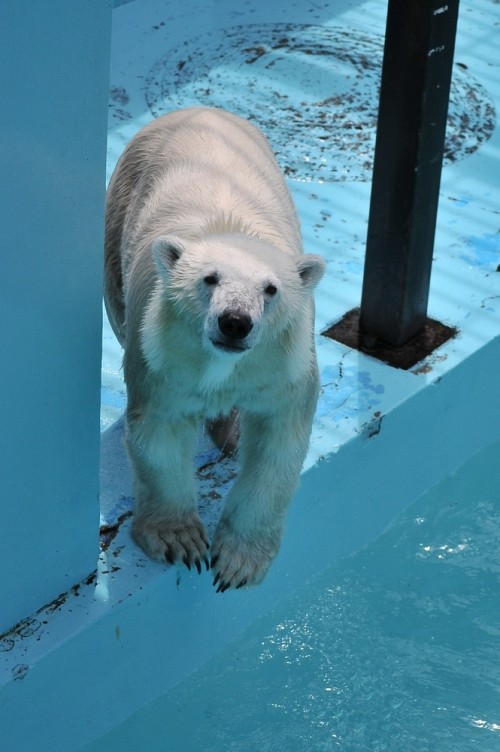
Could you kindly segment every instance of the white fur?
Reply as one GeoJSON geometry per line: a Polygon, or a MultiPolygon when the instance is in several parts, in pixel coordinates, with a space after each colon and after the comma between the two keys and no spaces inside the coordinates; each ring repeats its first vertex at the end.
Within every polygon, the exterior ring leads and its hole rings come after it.
{"type": "Polygon", "coordinates": [[[280,545],[285,514],[298,481],[309,438],[318,391],[318,379],[313,337],[313,290],[325,267],[320,258],[303,254],[298,222],[290,196],[270,149],[262,134],[247,122],[220,110],[199,108],[167,115],[146,126],[129,144],[117,166],[108,191],[106,213],[105,300],[110,320],[125,349],[124,370],[128,393],[127,418],[128,446],[135,476],[136,513],[133,528],[134,539],[154,558],[198,566],[204,560],[208,567],[206,534],[197,513],[192,463],[198,421],[228,417],[235,408],[241,415],[241,473],[228,498],[211,547],[214,576],[220,590],[261,582],[280,545]]]}

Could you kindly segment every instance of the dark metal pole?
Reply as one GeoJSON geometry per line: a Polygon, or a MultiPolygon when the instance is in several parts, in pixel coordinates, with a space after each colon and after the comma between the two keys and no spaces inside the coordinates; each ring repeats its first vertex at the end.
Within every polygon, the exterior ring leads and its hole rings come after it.
{"type": "Polygon", "coordinates": [[[365,345],[381,341],[399,348],[423,330],[426,318],[444,142],[459,0],[389,0],[380,99],[360,320],[360,331],[365,345]]]}

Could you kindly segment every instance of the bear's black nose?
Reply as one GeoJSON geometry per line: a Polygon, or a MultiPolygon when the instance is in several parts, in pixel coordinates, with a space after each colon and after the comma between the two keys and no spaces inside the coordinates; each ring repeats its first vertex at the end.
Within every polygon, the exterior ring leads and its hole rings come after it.
{"type": "Polygon", "coordinates": [[[236,339],[240,340],[245,338],[253,328],[253,324],[249,316],[233,310],[228,310],[219,316],[218,321],[219,329],[224,336],[230,339],[236,339]]]}

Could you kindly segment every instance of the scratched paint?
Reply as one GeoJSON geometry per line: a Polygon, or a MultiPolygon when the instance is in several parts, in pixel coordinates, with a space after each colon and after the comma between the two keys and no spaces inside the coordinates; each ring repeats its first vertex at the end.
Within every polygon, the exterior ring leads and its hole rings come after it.
{"type": "MultiPolygon", "coordinates": [[[[222,35],[212,33],[196,37],[169,51],[151,69],[146,79],[145,94],[151,114],[155,117],[180,107],[206,105],[225,107],[256,122],[265,132],[285,173],[297,179],[312,181],[365,181],[371,179],[378,107],[378,94],[383,52],[383,36],[343,27],[280,23],[228,27],[222,35]]],[[[455,161],[471,153],[490,137],[494,123],[494,108],[487,93],[467,70],[456,64],[452,81],[445,161],[455,161]]],[[[124,96],[119,87],[114,87],[113,101],[120,103],[114,117],[120,120],[124,96]]],[[[443,52],[444,46],[430,49],[429,56],[443,52]]]]}
{"type": "Polygon", "coordinates": [[[496,270],[500,263],[500,232],[493,234],[487,233],[477,237],[471,237],[467,239],[465,251],[462,257],[469,263],[491,269],[496,270]]]}
{"type": "Polygon", "coordinates": [[[331,365],[323,369],[321,375],[322,391],[317,410],[317,418],[319,419],[329,416],[336,421],[357,416],[362,412],[372,410],[382,404],[381,396],[385,393],[385,386],[380,383],[374,383],[372,376],[369,371],[361,371],[353,366],[346,367],[331,365]]]}

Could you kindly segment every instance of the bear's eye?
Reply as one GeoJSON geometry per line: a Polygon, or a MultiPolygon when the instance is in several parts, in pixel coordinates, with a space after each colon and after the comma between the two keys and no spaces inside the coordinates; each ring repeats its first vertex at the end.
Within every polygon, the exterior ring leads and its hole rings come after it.
{"type": "Polygon", "coordinates": [[[269,284],[265,287],[264,291],[267,295],[272,297],[273,296],[277,293],[277,288],[274,284],[269,284]]]}
{"type": "Polygon", "coordinates": [[[205,276],[203,282],[208,286],[214,286],[218,284],[219,279],[217,275],[215,274],[210,274],[206,276],[205,276]]]}

